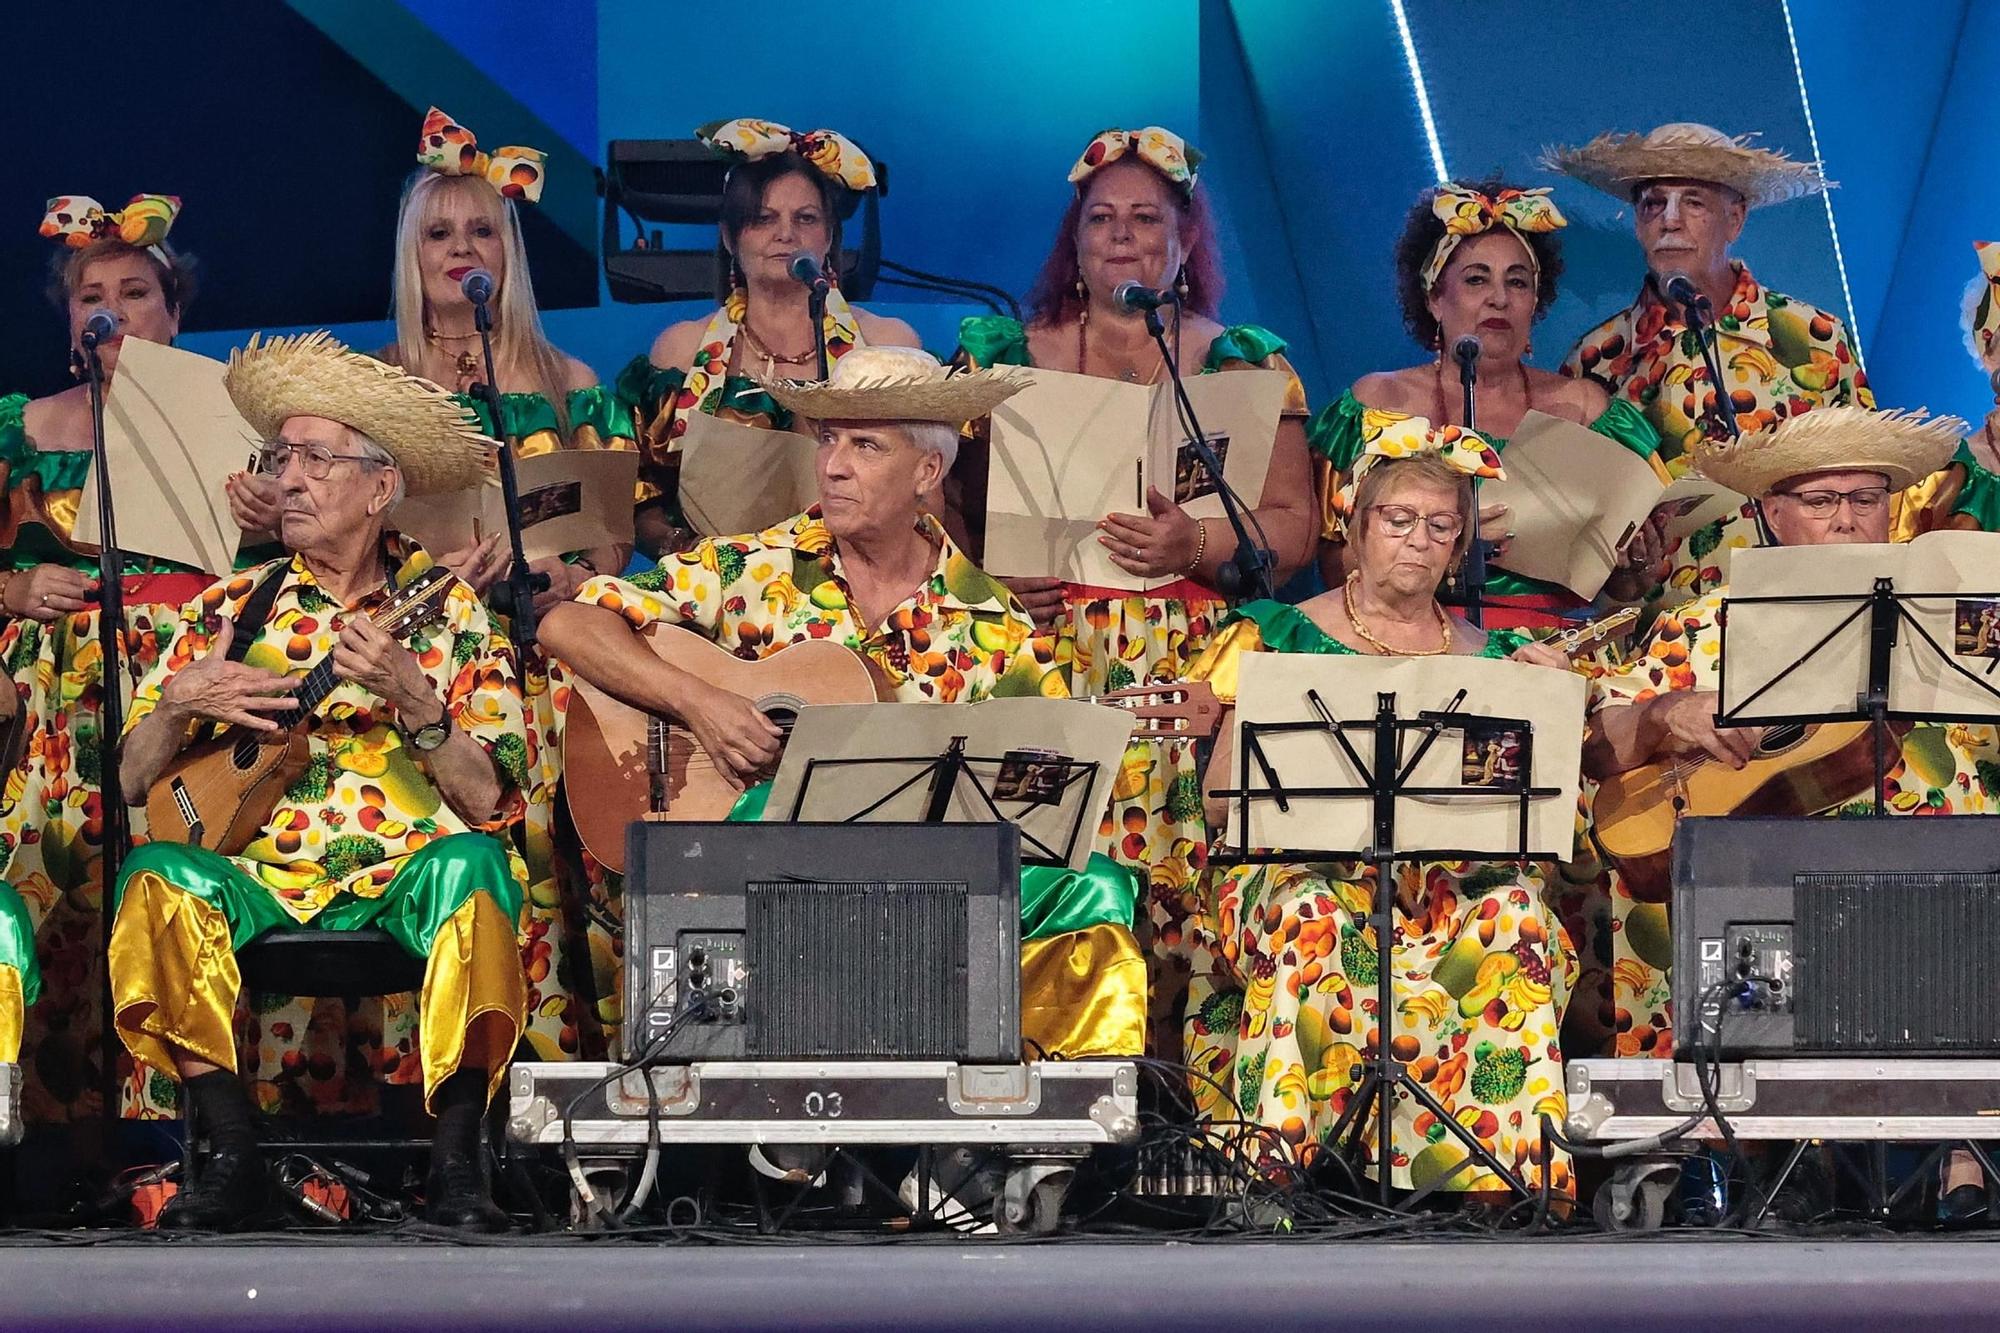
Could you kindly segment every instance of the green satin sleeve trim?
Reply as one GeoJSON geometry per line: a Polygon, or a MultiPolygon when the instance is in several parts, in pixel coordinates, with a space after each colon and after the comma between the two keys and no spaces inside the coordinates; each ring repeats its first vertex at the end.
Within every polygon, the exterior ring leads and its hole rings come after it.
{"type": "Polygon", "coordinates": [[[1355,650],[1328,635],[1305,614],[1292,605],[1266,599],[1243,604],[1230,619],[1247,619],[1256,624],[1266,651],[1334,655],[1355,655],[1355,650]]]}
{"type": "Polygon", "coordinates": [[[1487,641],[1479,656],[1489,658],[1505,658],[1525,644],[1532,641],[1532,636],[1520,631],[1509,629],[1496,629],[1488,631],[1487,641]]]}
{"type": "Polygon", "coordinates": [[[1031,366],[1024,324],[1006,315],[967,316],[961,322],[959,329],[959,351],[975,368],[987,368],[998,365],[1031,366]]]}
{"type": "Polygon", "coordinates": [[[1081,873],[1062,867],[1024,866],[1021,873],[1021,936],[1024,941],[1049,938],[1099,925],[1116,925],[1129,930],[1134,928],[1140,883],[1136,871],[1094,851],[1081,873]]]}
{"type": "MultiPolygon", "coordinates": [[[[572,431],[590,425],[607,443],[614,437],[636,439],[632,406],[611,389],[598,385],[570,391],[566,401],[572,431]]],[[[522,392],[501,394],[501,416],[505,439],[520,441],[542,431],[558,431],[558,419],[552,404],[540,393],[522,392]]],[[[495,434],[492,414],[484,399],[458,393],[454,398],[477,417],[481,431],[489,435],[495,434]]]]}
{"type": "Polygon", "coordinates": [[[1617,442],[1641,457],[1650,458],[1657,454],[1661,443],[1658,433],[1650,422],[1636,406],[1622,397],[1614,397],[1609,406],[1590,426],[1591,430],[1617,442]]]}
{"type": "Polygon", "coordinates": [[[1361,422],[1364,409],[1351,390],[1343,393],[1339,399],[1323,408],[1311,418],[1307,428],[1308,447],[1311,452],[1329,461],[1336,470],[1346,472],[1360,453],[1362,438],[1361,422]]]}
{"type": "Polygon", "coordinates": [[[1257,325],[1245,324],[1226,327],[1211,343],[1204,365],[1204,372],[1214,372],[1230,361],[1258,364],[1284,351],[1288,345],[1285,340],[1269,330],[1257,325]]]}
{"type": "Polygon", "coordinates": [[[23,411],[29,400],[23,393],[0,398],[0,460],[9,466],[8,489],[13,490],[30,477],[37,478],[44,496],[57,491],[80,489],[87,478],[93,457],[88,451],[44,451],[37,448],[26,434],[23,411]]]}
{"type": "Polygon", "coordinates": [[[41,994],[41,979],[34,943],[34,931],[24,903],[11,885],[0,881],[0,966],[13,967],[20,977],[23,1001],[31,1006],[41,994]]]}
{"type": "Polygon", "coordinates": [[[619,373],[614,382],[613,393],[641,417],[650,418],[659,411],[662,403],[681,388],[685,381],[685,372],[679,369],[662,369],[653,365],[644,353],[634,357],[619,373]]]}
{"type": "Polygon", "coordinates": [[[1953,513],[1967,515],[1975,520],[1980,530],[1988,532],[2000,531],[2000,477],[1986,470],[1976,459],[1967,445],[1962,442],[1952,461],[1963,469],[1965,477],[1954,506],[1953,513]]]}
{"type": "Polygon", "coordinates": [[[603,443],[609,448],[614,439],[636,441],[637,433],[634,415],[630,405],[612,388],[600,384],[569,391],[567,403],[572,432],[587,426],[595,430],[603,443]]]}
{"type": "MultiPolygon", "coordinates": [[[[1022,940],[1047,938],[1102,924],[1114,924],[1133,929],[1139,896],[1139,883],[1135,872],[1098,853],[1092,853],[1083,872],[1058,867],[1026,866],[1020,874],[1022,940]]],[[[739,796],[725,818],[731,822],[751,822],[762,818],[773,784],[766,782],[747,789],[739,796]]]]}

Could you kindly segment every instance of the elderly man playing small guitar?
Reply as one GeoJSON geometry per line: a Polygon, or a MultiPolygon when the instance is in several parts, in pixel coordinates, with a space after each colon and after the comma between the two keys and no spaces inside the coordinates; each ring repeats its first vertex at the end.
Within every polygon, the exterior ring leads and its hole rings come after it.
{"type": "Polygon", "coordinates": [[[240,413],[267,441],[259,464],[282,490],[281,538],[293,555],[221,580],[188,605],[135,696],[123,744],[121,778],[126,801],[147,804],[153,840],[135,849],[123,867],[109,952],[117,1031],[138,1061],[180,1079],[208,1127],[213,1150],[197,1180],[162,1211],[160,1226],[226,1230],[250,1222],[270,1196],[245,1091],[236,1077],[233,1017],[241,982],[234,952],[273,928],[382,929],[427,965],[421,996],[420,1058],[426,1103],[438,1120],[426,1205],[429,1220],[474,1230],[504,1229],[480,1170],[479,1125],[520,1035],[527,989],[515,937],[523,898],[519,869],[494,832],[519,819],[524,761],[522,701],[511,650],[475,596],[385,523],[403,494],[437,494],[480,484],[489,458],[486,441],[444,391],[315,335],[252,344],[232,357],[226,385],[240,413]],[[230,790],[215,768],[249,770],[286,753],[298,759],[257,791],[230,790]]]}

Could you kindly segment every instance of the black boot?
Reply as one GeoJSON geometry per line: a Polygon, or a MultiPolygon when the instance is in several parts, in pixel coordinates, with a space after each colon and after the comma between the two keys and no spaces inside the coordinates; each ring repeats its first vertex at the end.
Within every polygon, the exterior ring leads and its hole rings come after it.
{"type": "Polygon", "coordinates": [[[492,1201],[482,1169],[481,1128],[486,1106],[487,1074],[482,1070],[461,1070],[448,1077],[438,1088],[432,1162],[426,1187],[425,1219],[431,1223],[465,1230],[497,1232],[508,1230],[509,1219],[492,1201]]]}
{"type": "Polygon", "coordinates": [[[238,1230],[268,1206],[271,1188],[268,1168],[258,1147],[249,1099],[236,1075],[226,1070],[215,1070],[184,1081],[184,1094],[191,1099],[211,1146],[195,1181],[172,1198],[160,1212],[156,1226],[163,1230],[238,1230]]]}

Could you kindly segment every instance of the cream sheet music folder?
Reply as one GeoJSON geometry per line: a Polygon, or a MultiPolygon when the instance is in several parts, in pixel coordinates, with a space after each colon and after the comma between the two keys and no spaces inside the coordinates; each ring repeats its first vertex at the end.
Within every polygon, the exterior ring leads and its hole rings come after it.
{"type": "Polygon", "coordinates": [[[1618,564],[1620,549],[1659,506],[1670,506],[1667,539],[1676,543],[1696,528],[1724,515],[1742,503],[1741,497],[1700,478],[1688,477],[1668,484],[1656,463],[1579,424],[1530,410],[1502,454],[1506,480],[1481,483],[1481,504],[1506,504],[1512,512],[1507,525],[1515,534],[1507,551],[1493,563],[1514,573],[1563,586],[1586,600],[1595,598],[1618,564]]]}
{"type": "MultiPolygon", "coordinates": [[[[516,472],[522,517],[524,554],[531,560],[633,542],[632,499],[640,457],[631,450],[562,450],[516,460],[516,472]]],[[[450,494],[409,498],[394,511],[391,525],[416,539],[434,556],[459,549],[507,529],[503,488],[495,476],[477,487],[450,494]]]]}
{"type": "Polygon", "coordinates": [[[1720,712],[1745,720],[1822,715],[1853,716],[1868,681],[1871,617],[1864,604],[1878,576],[1892,579],[1904,609],[1924,632],[1901,624],[1891,653],[1888,708],[1893,713],[1951,719],[2000,715],[2000,702],[1977,682],[2000,688],[2000,534],[1937,530],[1905,543],[1744,549],[1735,554],[1732,582],[1726,593],[1720,712]],[[1839,595],[1840,601],[1752,603],[1746,597],[1839,595]],[[1805,665],[1784,673],[1804,655],[1805,665]]]}
{"type": "Polygon", "coordinates": [[[1001,814],[1021,827],[1023,858],[1034,854],[1027,840],[1032,836],[1060,855],[1069,844],[1072,827],[1077,830],[1067,865],[1080,872],[1087,862],[1136,719],[1126,710],[1080,701],[1006,697],[972,704],[913,705],[901,703],[813,706],[800,710],[765,807],[764,820],[787,823],[802,786],[807,789],[798,820],[845,822],[887,797],[887,802],[864,817],[872,822],[922,821],[931,791],[927,780],[910,781],[957,737],[965,737],[970,773],[955,785],[946,822],[991,822],[993,815],[973,784],[994,795],[1001,814]],[[807,761],[918,757],[920,761],[818,768],[807,786],[807,761]],[[1095,781],[1062,784],[1065,763],[1096,762],[1095,781]]]}
{"type": "MultiPolygon", "coordinates": [[[[1444,709],[1462,688],[1468,695],[1458,708],[1473,724],[1445,726],[1410,776],[1407,786],[1486,787],[1520,772],[1520,737],[1510,729],[1479,726],[1477,717],[1516,717],[1532,724],[1530,786],[1555,788],[1555,795],[1530,798],[1529,852],[1536,859],[1567,860],[1573,853],[1586,687],[1580,675],[1528,663],[1457,656],[1422,658],[1256,653],[1243,656],[1233,727],[1235,769],[1215,785],[1235,788],[1241,781],[1244,723],[1317,721],[1306,693],[1311,689],[1337,721],[1373,721],[1377,692],[1394,692],[1398,717],[1411,721],[1422,711],[1444,709]]],[[[1398,798],[1395,810],[1397,854],[1446,850],[1510,858],[1520,849],[1518,796],[1497,793],[1398,798]]],[[[1366,795],[1335,798],[1291,798],[1288,813],[1271,800],[1251,800],[1248,844],[1233,827],[1241,805],[1231,797],[1228,844],[1236,848],[1365,853],[1373,837],[1373,806],[1366,795]]],[[[1284,785],[1291,787],[1362,787],[1369,781],[1330,735],[1320,731],[1262,735],[1258,741],[1284,785]]],[[[1373,761],[1373,732],[1350,730],[1347,739],[1364,761],[1373,761]]],[[[1421,733],[1405,732],[1403,762],[1415,753],[1421,733]]],[[[1253,762],[1251,787],[1267,784],[1253,762]]]]}
{"type": "Polygon", "coordinates": [[[691,411],[685,415],[688,426],[679,443],[678,491],[683,512],[693,530],[708,538],[766,531],[798,514],[817,502],[816,441],[796,432],[770,430],[691,411]]]}
{"type": "MultiPolygon", "coordinates": [[[[1147,487],[1156,487],[1196,518],[1222,518],[1224,508],[1180,429],[1171,384],[1141,385],[1067,372],[1037,369],[1024,371],[1029,385],[992,411],[984,567],[998,576],[1048,577],[1139,592],[1176,581],[1180,574],[1148,579],[1130,574],[1111,562],[1094,526],[1108,513],[1145,513],[1147,487]]],[[[1279,370],[1246,370],[1186,376],[1186,388],[1200,426],[1223,461],[1224,476],[1250,506],[1259,503],[1289,382],[1279,370]]]]}
{"type": "MultiPolygon", "coordinates": [[[[128,337],[120,347],[117,372],[107,390],[105,405],[106,464],[114,481],[118,543],[126,552],[174,561],[218,576],[230,571],[244,535],[230,514],[224,484],[230,474],[252,468],[261,441],[236,410],[222,382],[227,364],[170,346],[128,337]]],[[[81,544],[98,545],[97,470],[93,467],[82,491],[73,537],[81,544]]]]}

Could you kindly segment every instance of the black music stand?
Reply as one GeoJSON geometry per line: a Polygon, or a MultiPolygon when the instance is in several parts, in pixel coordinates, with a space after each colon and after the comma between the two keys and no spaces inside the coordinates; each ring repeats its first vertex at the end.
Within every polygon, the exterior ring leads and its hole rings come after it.
{"type": "Polygon", "coordinates": [[[1910,603],[1972,600],[2000,605],[2000,593],[1898,592],[1893,577],[1877,576],[1869,593],[1725,596],[1718,649],[1722,670],[1716,726],[1793,727],[1825,723],[1866,722],[1871,726],[1874,774],[1872,816],[1884,817],[1883,788],[1887,772],[1886,740],[1890,721],[2000,725],[2000,685],[1992,678],[2000,657],[1990,660],[1984,673],[1976,673],[1959,663],[1910,609],[1910,603]],[[1727,608],[1732,605],[1845,605],[1852,609],[1795,658],[1731,706],[1727,608]],[[1850,708],[1799,713],[1781,712],[1758,714],[1752,707],[1779,685],[1816,661],[1825,662],[1837,638],[1865,619],[1869,643],[1867,679],[1850,708]],[[1905,626],[1951,671],[1973,683],[1995,706],[1987,712],[1901,710],[1891,707],[1891,662],[1905,626]]]}
{"type": "Polygon", "coordinates": [[[1459,712],[1468,692],[1462,689],[1442,708],[1399,717],[1394,692],[1378,692],[1372,720],[1337,720],[1316,689],[1305,693],[1316,719],[1274,723],[1244,722],[1240,724],[1237,787],[1215,793],[1237,801],[1237,835],[1248,843],[1253,801],[1268,802],[1287,812],[1293,800],[1368,800],[1372,805],[1373,834],[1367,848],[1212,851],[1210,864],[1260,864],[1320,860],[1366,860],[1377,874],[1368,919],[1376,934],[1378,1040],[1374,1052],[1360,1057],[1365,1073],[1350,1103],[1327,1134],[1330,1142],[1345,1140],[1349,1155],[1360,1156],[1368,1110],[1372,1102],[1378,1128],[1375,1162],[1380,1200],[1387,1205],[1392,1191],[1390,1164],[1394,1155],[1394,1094],[1404,1091],[1430,1111],[1471,1154],[1436,1181],[1418,1190],[1409,1202],[1418,1202],[1471,1163],[1483,1165],[1524,1201],[1535,1193],[1413,1078],[1393,1052],[1390,1033],[1395,1007],[1393,976],[1393,924],[1396,906],[1391,867],[1396,860],[1468,858],[1534,860],[1530,847],[1531,800],[1562,795],[1561,788],[1533,786],[1533,726],[1528,720],[1459,712]],[[1396,805],[1401,797],[1490,799],[1509,796],[1517,803],[1516,844],[1511,857],[1463,848],[1416,849],[1397,846],[1396,805]],[[1446,730],[1463,730],[1468,721],[1519,735],[1518,776],[1487,785],[1415,786],[1410,780],[1430,748],[1446,730]],[[1298,733],[1325,734],[1364,780],[1358,785],[1292,785],[1284,782],[1262,743],[1262,737],[1298,733]],[[1365,733],[1372,743],[1366,760],[1349,738],[1349,732],[1365,733]],[[1405,757],[1405,740],[1414,737],[1415,749],[1405,757]]]}

